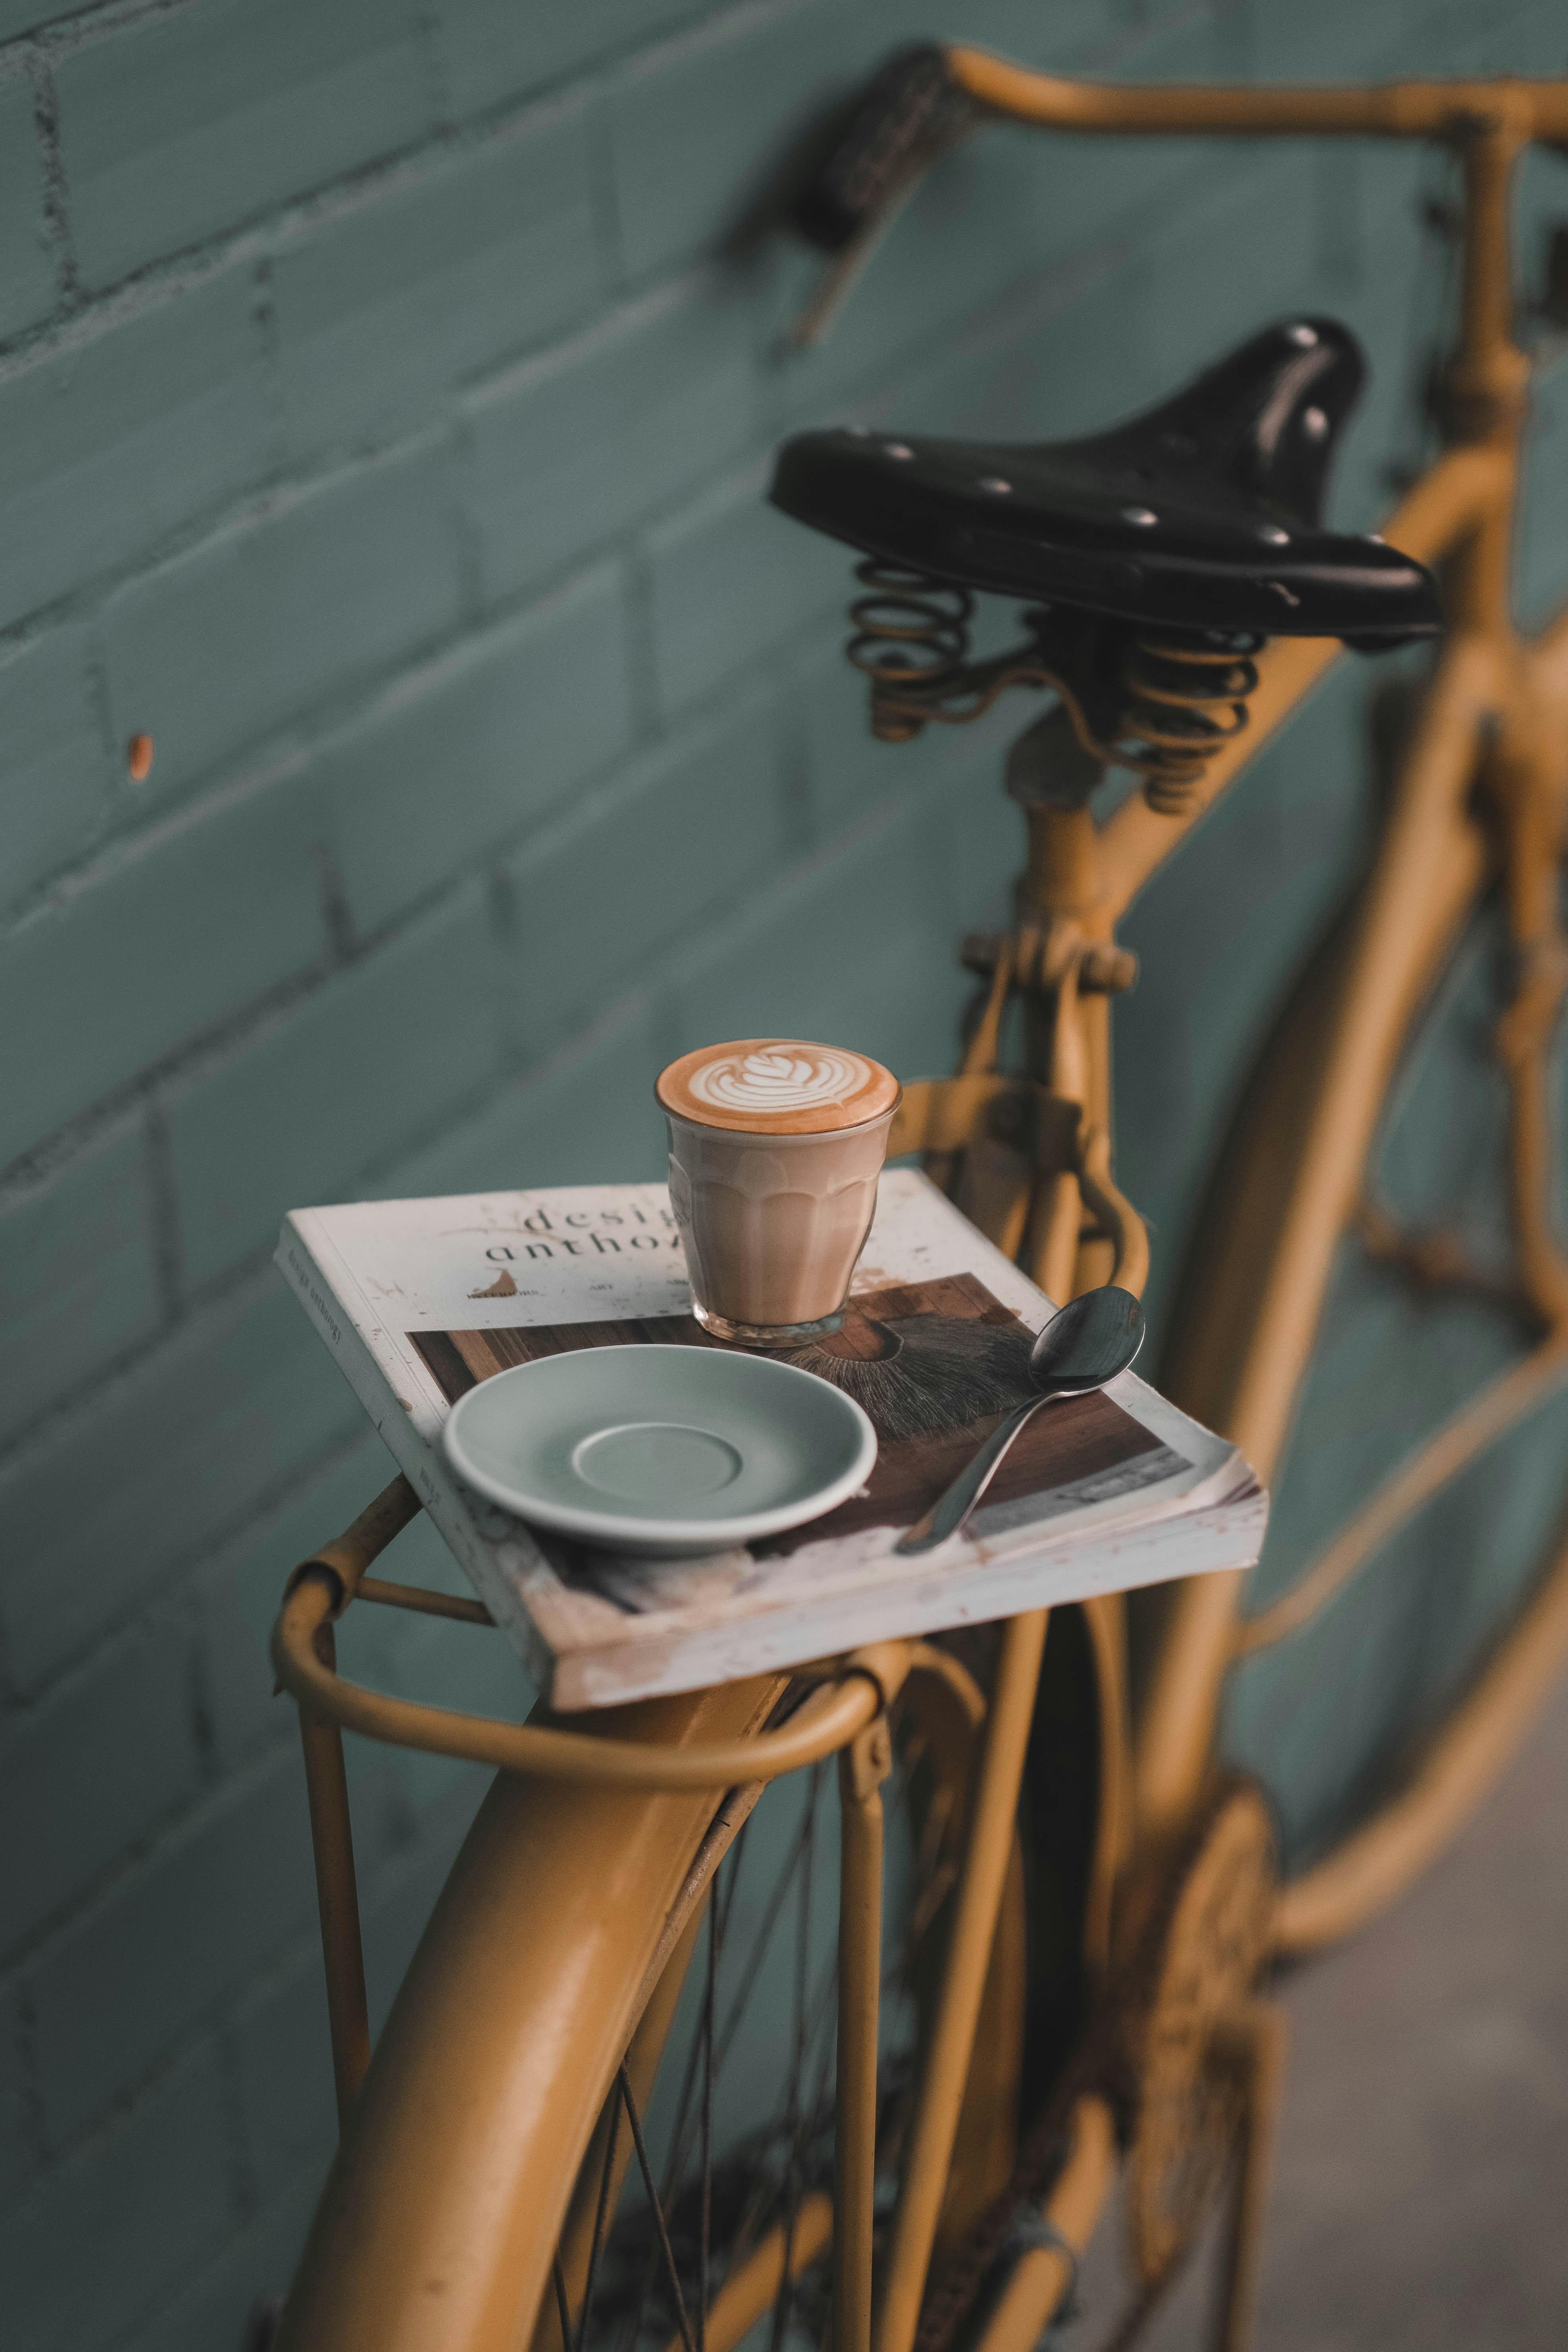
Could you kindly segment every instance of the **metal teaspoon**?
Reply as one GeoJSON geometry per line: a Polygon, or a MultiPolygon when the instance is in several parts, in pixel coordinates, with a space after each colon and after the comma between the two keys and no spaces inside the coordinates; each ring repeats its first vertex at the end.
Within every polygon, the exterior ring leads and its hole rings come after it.
{"type": "Polygon", "coordinates": [[[1103,1286],[1082,1294],[1058,1311],[1037,1335],[1030,1353],[1027,1370],[1037,1391],[1005,1418],[926,1514],[910,1528],[894,1548],[898,1554],[920,1553],[933,1548],[956,1534],[984,1495],[1012,1444],[1037,1410],[1056,1397],[1083,1393],[1100,1388],[1131,1365],[1142,1344],[1145,1329],[1140,1303],[1130,1292],[1113,1286],[1103,1286]]]}

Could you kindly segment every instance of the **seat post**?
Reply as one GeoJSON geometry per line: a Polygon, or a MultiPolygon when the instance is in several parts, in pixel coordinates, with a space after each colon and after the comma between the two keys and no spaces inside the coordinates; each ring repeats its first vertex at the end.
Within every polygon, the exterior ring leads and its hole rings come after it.
{"type": "MultiPolygon", "coordinates": [[[[1066,709],[1058,706],[1032,726],[1013,746],[1007,763],[1005,786],[1025,812],[1029,838],[1027,861],[1019,883],[1016,912],[1021,928],[1050,927],[1086,917],[1100,895],[1095,852],[1096,832],[1089,803],[1106,771],[1104,763],[1079,745],[1066,709]]],[[[1047,977],[1053,959],[1047,953],[1047,977]]]]}

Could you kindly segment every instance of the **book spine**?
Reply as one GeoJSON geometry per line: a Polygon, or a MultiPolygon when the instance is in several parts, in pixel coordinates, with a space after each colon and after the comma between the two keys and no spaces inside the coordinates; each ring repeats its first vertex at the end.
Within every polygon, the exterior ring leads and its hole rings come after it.
{"type": "Polygon", "coordinates": [[[386,1372],[356,1324],[342,1297],[344,1275],[330,1280],[292,1218],[286,1222],[276,1261],[302,1308],[318,1328],[375,1429],[500,1627],[522,1656],[524,1665],[542,1693],[551,1694],[555,1663],[508,1580],[496,1567],[438,1453],[416,1430],[386,1372]]]}

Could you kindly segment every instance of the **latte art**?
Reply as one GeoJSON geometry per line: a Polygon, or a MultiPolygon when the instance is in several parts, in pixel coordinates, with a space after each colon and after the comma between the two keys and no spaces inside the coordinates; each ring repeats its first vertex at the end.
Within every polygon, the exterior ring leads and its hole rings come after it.
{"type": "Polygon", "coordinates": [[[841,1131],[891,1112],[899,1098],[898,1081],[882,1065],[854,1050],[795,1038],[752,1037],[715,1044],[689,1052],[661,1071],[655,1091],[666,1112],[709,1128],[762,1135],[795,1136],[841,1131]]]}
{"type": "Polygon", "coordinates": [[[765,1114],[805,1109],[831,1103],[839,1103],[864,1090],[874,1076],[872,1067],[859,1055],[826,1048],[811,1055],[763,1051],[716,1059],[697,1068],[688,1078],[688,1091],[697,1102],[712,1108],[765,1114]]]}

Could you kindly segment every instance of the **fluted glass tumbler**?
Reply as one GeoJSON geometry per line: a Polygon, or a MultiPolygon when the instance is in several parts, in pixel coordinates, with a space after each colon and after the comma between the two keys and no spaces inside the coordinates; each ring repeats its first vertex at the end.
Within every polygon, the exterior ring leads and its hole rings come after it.
{"type": "Polygon", "coordinates": [[[889,1132],[900,1097],[898,1080],[880,1063],[850,1049],[792,1038],[745,1039],[691,1050],[661,1071],[654,1089],[669,1122],[669,1197],[685,1247],[695,1316],[716,1337],[754,1347],[788,1348],[840,1328],[851,1276],[871,1226],[889,1132]]]}
{"type": "Polygon", "coordinates": [[[859,1125],[820,1134],[754,1134],[701,1125],[668,1111],[670,1202],[684,1242],[696,1318],[717,1337],[755,1347],[787,1348],[840,1328],[850,1279],[869,1232],[894,1106],[859,1125]]]}

